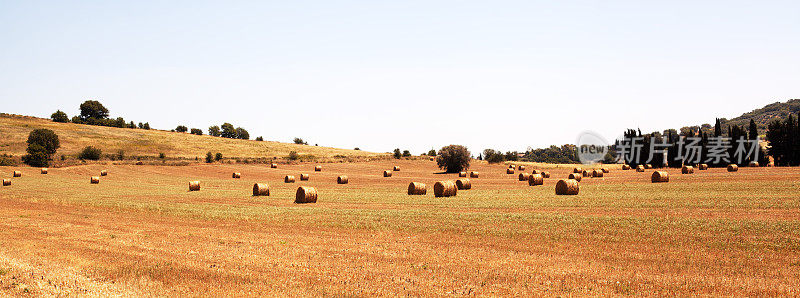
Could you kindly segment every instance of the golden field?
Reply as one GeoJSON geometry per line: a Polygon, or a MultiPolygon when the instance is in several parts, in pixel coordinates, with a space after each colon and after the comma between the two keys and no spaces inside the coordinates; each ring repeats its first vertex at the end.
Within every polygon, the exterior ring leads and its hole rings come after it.
{"type": "Polygon", "coordinates": [[[526,171],[546,168],[553,175],[541,186],[530,186],[505,173],[506,166],[474,162],[471,170],[480,171],[480,178],[472,179],[472,189],[449,198],[435,198],[431,192],[434,181],[457,178],[452,174],[442,174],[431,160],[383,160],[367,162],[323,164],[323,172],[313,172],[314,163],[279,166],[276,170],[263,165],[200,164],[178,167],[146,165],[89,165],[50,169],[47,176],[30,167],[0,167],[0,177],[9,178],[13,169],[24,171],[10,186],[0,187],[0,292],[7,294],[60,295],[98,295],[389,296],[430,296],[453,295],[498,296],[668,295],[691,296],[800,296],[800,168],[742,168],[734,174],[718,168],[682,176],[679,169],[669,169],[670,183],[650,184],[651,169],[643,174],[614,168],[602,178],[583,178],[578,196],[555,196],[554,183],[566,177],[572,167],[552,165],[528,165],[526,171]],[[317,204],[293,204],[297,186],[315,186],[320,194],[317,204]],[[406,196],[406,187],[411,180],[428,184],[428,196],[406,196]],[[270,183],[270,197],[251,197],[253,183],[270,183]],[[310,173],[310,180],[284,185],[283,176],[310,173]],[[95,185],[88,180],[105,168],[110,173],[95,185]],[[202,190],[188,193],[188,181],[201,180],[202,190]],[[381,173],[397,165],[402,169],[386,179],[381,173]],[[336,185],[337,175],[349,175],[350,184],[336,185]],[[231,179],[231,172],[242,172],[242,179],[231,179]]]}

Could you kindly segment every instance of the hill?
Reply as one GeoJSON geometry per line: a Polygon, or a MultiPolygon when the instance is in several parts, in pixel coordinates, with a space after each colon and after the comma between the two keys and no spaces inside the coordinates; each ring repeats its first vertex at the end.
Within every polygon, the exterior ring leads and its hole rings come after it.
{"type": "Polygon", "coordinates": [[[743,126],[747,127],[751,119],[754,120],[757,125],[759,131],[762,135],[766,132],[768,124],[774,120],[786,118],[790,113],[796,115],[800,110],[800,99],[791,99],[786,102],[779,102],[773,103],[731,119],[721,119],[721,123],[726,126],[731,125],[743,126]]]}
{"type": "Polygon", "coordinates": [[[59,135],[61,146],[56,155],[77,156],[81,149],[87,146],[94,146],[100,148],[104,154],[113,154],[122,149],[126,156],[157,157],[163,152],[168,158],[182,158],[187,159],[204,158],[206,152],[220,152],[227,158],[286,158],[292,150],[306,159],[355,158],[370,158],[384,156],[383,154],[354,150],[266,141],[242,140],[157,130],[132,129],[53,122],[49,119],[0,113],[0,154],[11,154],[16,156],[25,155],[27,135],[34,129],[43,128],[51,129],[59,135]]]}

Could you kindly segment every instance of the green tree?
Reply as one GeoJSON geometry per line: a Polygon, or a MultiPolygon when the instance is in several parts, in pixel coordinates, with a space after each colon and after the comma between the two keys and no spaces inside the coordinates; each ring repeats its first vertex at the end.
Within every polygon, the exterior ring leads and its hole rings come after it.
{"type": "Polygon", "coordinates": [[[758,138],[758,131],[757,126],[754,120],[752,119],[751,118],[749,125],[749,134],[748,139],[753,140],[759,139],[758,138]]]}
{"type": "Polygon", "coordinates": [[[24,163],[37,167],[44,167],[49,165],[49,161],[52,160],[52,157],[60,146],[60,142],[58,137],[52,130],[46,129],[37,129],[30,132],[27,142],[28,146],[26,150],[28,154],[22,157],[24,163]]]}
{"type": "Polygon", "coordinates": [[[235,138],[239,139],[248,140],[249,140],[250,136],[248,131],[241,127],[237,127],[235,130],[235,138]]]}
{"type": "Polygon", "coordinates": [[[293,141],[296,144],[302,145],[306,145],[309,144],[302,139],[303,138],[295,137],[293,141]]]}
{"type": "Polygon", "coordinates": [[[217,137],[221,136],[221,132],[220,127],[215,125],[216,126],[210,126],[208,129],[208,133],[210,136],[214,136],[217,137]]]}
{"type": "Polygon", "coordinates": [[[411,155],[410,151],[408,150],[404,150],[402,154],[403,157],[410,157],[411,155]]]}
{"type": "Polygon", "coordinates": [[[210,151],[206,153],[205,162],[208,163],[212,163],[214,161],[214,157],[212,153],[210,151]]]}
{"type": "Polygon", "coordinates": [[[188,131],[188,128],[187,127],[183,125],[180,125],[176,127],[175,131],[179,132],[184,133],[188,131]]]}
{"type": "Polygon", "coordinates": [[[70,121],[68,115],[62,111],[60,110],[58,110],[52,114],[51,117],[52,121],[62,123],[66,123],[70,121]]]}
{"type": "Polygon", "coordinates": [[[92,100],[88,100],[83,103],[80,106],[81,113],[80,114],[81,118],[85,121],[91,118],[101,120],[99,119],[104,119],[108,118],[109,113],[108,109],[103,106],[99,101],[92,100]]]}
{"type": "Polygon", "coordinates": [[[432,157],[437,155],[436,150],[432,149],[428,151],[427,155],[432,157]]]}
{"type": "Polygon", "coordinates": [[[469,168],[469,163],[471,155],[467,147],[460,145],[448,145],[440,149],[437,158],[437,165],[442,169],[449,173],[456,173],[469,168]]]}
{"type": "Polygon", "coordinates": [[[220,136],[226,138],[236,138],[237,136],[235,127],[231,124],[229,123],[225,123],[221,125],[221,132],[220,136]]]}
{"type": "Polygon", "coordinates": [[[400,159],[402,156],[402,154],[399,148],[395,148],[397,149],[394,149],[393,154],[394,158],[396,159],[400,159]]]}
{"type": "Polygon", "coordinates": [[[223,159],[223,157],[222,153],[218,152],[215,155],[215,161],[219,161],[223,159]]]}
{"type": "Polygon", "coordinates": [[[190,133],[196,135],[203,135],[203,131],[201,129],[195,128],[191,128],[190,133]]]}

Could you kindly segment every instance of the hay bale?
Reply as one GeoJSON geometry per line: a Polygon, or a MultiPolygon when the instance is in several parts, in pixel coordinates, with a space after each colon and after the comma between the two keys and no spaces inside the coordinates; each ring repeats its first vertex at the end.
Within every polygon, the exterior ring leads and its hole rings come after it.
{"type": "Polygon", "coordinates": [[[337,183],[340,184],[348,184],[349,180],[348,176],[344,175],[337,177],[337,183]]]}
{"type": "Polygon", "coordinates": [[[650,164],[646,164],[645,167],[645,169],[653,169],[653,166],[650,164]]]}
{"type": "Polygon", "coordinates": [[[514,169],[508,168],[507,170],[507,174],[514,174],[515,170],[514,172],[514,169]]]}
{"type": "Polygon", "coordinates": [[[602,170],[594,169],[591,173],[593,178],[602,178],[604,176],[604,172],[602,170]]]}
{"type": "Polygon", "coordinates": [[[738,170],[738,165],[734,164],[731,164],[727,166],[727,171],[730,172],[737,172],[738,170]]]}
{"type": "Polygon", "coordinates": [[[550,178],[551,176],[549,172],[548,172],[543,171],[539,174],[542,175],[543,178],[550,178]]]}
{"type": "Polygon", "coordinates": [[[708,164],[699,164],[698,167],[699,170],[708,170],[708,164]]]}
{"type": "Polygon", "coordinates": [[[473,171],[471,172],[470,173],[470,178],[479,178],[479,172],[473,171]]]}
{"type": "Polygon", "coordinates": [[[467,173],[463,171],[461,171],[460,173],[459,171],[458,177],[467,177],[467,173]]]}
{"type": "Polygon", "coordinates": [[[232,178],[236,179],[240,179],[241,177],[241,173],[237,172],[233,172],[235,173],[232,173],[232,178]]]}
{"type": "Polygon", "coordinates": [[[578,195],[579,191],[579,185],[578,180],[570,179],[565,180],[560,180],[556,183],[555,190],[556,195],[578,195]]]}
{"type": "Polygon", "coordinates": [[[518,178],[519,181],[526,181],[530,178],[528,177],[532,174],[524,173],[519,173],[518,178]]]}
{"type": "Polygon", "coordinates": [[[682,174],[693,174],[694,172],[694,168],[695,167],[691,166],[684,165],[681,170],[682,174]]]}
{"type": "Polygon", "coordinates": [[[41,168],[41,174],[48,174],[48,170],[50,169],[46,168],[41,168]]]}
{"type": "Polygon", "coordinates": [[[426,195],[427,192],[427,188],[426,184],[417,182],[411,182],[408,187],[408,195],[426,195]]]}
{"type": "Polygon", "coordinates": [[[2,179],[2,185],[5,186],[10,186],[12,184],[12,180],[10,179],[2,179]]]}
{"type": "Polygon", "coordinates": [[[22,172],[20,171],[16,171],[16,170],[12,172],[12,177],[20,177],[22,176],[22,172]]]}
{"type": "Polygon", "coordinates": [[[544,180],[541,174],[531,174],[528,181],[529,185],[530,186],[543,185],[544,180]]]}
{"type": "Polygon", "coordinates": [[[576,181],[580,182],[582,179],[582,175],[575,173],[571,173],[568,175],[568,179],[576,180],[576,181]]]}
{"type": "Polygon", "coordinates": [[[255,183],[253,187],[253,196],[269,196],[270,192],[268,184],[264,183],[255,183]]]}
{"type": "Polygon", "coordinates": [[[284,178],[284,183],[294,183],[295,181],[295,177],[292,175],[286,175],[284,178]]]}
{"type": "Polygon", "coordinates": [[[392,175],[392,171],[386,170],[383,173],[383,177],[391,177],[392,175]]]}
{"type": "Polygon", "coordinates": [[[398,166],[394,166],[393,169],[393,171],[400,171],[400,167],[398,166]]]}
{"type": "Polygon", "coordinates": [[[434,193],[435,197],[445,197],[456,196],[458,188],[455,181],[451,180],[447,180],[445,181],[439,181],[434,184],[434,193]]]}
{"type": "Polygon", "coordinates": [[[622,166],[622,170],[629,170],[631,169],[630,165],[624,164],[622,166]]]}
{"type": "Polygon", "coordinates": [[[592,177],[592,172],[591,172],[588,170],[583,170],[582,173],[581,173],[583,177],[592,177]]]}
{"type": "Polygon", "coordinates": [[[519,167],[518,165],[518,170],[523,171],[525,170],[525,166],[524,165],[520,165],[519,167]]]}
{"type": "Polygon", "coordinates": [[[664,183],[669,182],[669,176],[668,172],[664,171],[654,171],[651,177],[651,182],[654,183],[664,183]]]}
{"type": "Polygon", "coordinates": [[[107,176],[108,174],[107,170],[101,170],[100,175],[101,176],[107,176]]]}
{"type": "Polygon", "coordinates": [[[509,164],[509,169],[514,169],[517,167],[513,164],[511,164],[510,166],[509,164]]]}
{"type": "Polygon", "coordinates": [[[322,170],[322,166],[320,165],[316,165],[314,169],[316,173],[317,172],[321,172],[322,170]]]}
{"type": "Polygon", "coordinates": [[[542,172],[542,171],[535,169],[533,170],[532,170],[531,174],[541,174],[542,172]]]}
{"type": "Polygon", "coordinates": [[[189,184],[189,191],[199,191],[200,189],[200,181],[190,181],[189,184]]]}
{"type": "Polygon", "coordinates": [[[275,163],[271,163],[270,166],[270,168],[276,168],[279,166],[275,163]]]}
{"type": "Polygon", "coordinates": [[[299,204],[302,203],[316,203],[318,198],[317,190],[313,187],[302,186],[297,189],[295,203],[299,204]]]}
{"type": "Polygon", "coordinates": [[[759,167],[759,163],[757,161],[753,161],[749,163],[749,167],[759,167]]]}
{"type": "Polygon", "coordinates": [[[459,191],[460,190],[467,190],[471,189],[471,182],[469,179],[465,178],[464,179],[460,179],[456,180],[456,185],[459,191]]]}
{"type": "Polygon", "coordinates": [[[310,179],[310,175],[308,174],[301,173],[300,176],[300,180],[303,181],[308,181],[310,179]]]}
{"type": "Polygon", "coordinates": [[[636,169],[637,172],[645,172],[645,167],[642,165],[638,165],[636,169]]]}
{"type": "Polygon", "coordinates": [[[610,173],[610,170],[607,168],[601,168],[601,171],[604,173],[610,173]]]}
{"type": "Polygon", "coordinates": [[[93,184],[99,184],[100,180],[100,177],[96,176],[92,176],[90,179],[90,183],[93,184]]]}
{"type": "Polygon", "coordinates": [[[576,167],[573,169],[573,173],[581,173],[583,172],[582,168],[578,167],[576,167]]]}

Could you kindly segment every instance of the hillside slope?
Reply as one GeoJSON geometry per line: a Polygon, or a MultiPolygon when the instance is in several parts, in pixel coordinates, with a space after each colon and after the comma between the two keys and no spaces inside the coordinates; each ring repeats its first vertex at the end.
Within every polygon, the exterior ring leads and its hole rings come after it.
{"type": "Polygon", "coordinates": [[[207,152],[221,152],[225,157],[238,158],[286,158],[292,150],[301,155],[312,155],[317,158],[350,157],[354,158],[379,156],[383,154],[353,150],[284,143],[269,141],[239,140],[204,135],[200,136],[190,134],[156,130],[133,129],[95,126],[66,123],[55,123],[48,119],[5,114],[0,113],[0,154],[11,154],[19,156],[25,154],[27,137],[30,131],[39,128],[51,129],[59,136],[61,145],[57,155],[77,156],[80,150],[86,146],[94,146],[102,149],[104,153],[111,154],[121,150],[128,156],[157,156],[162,153],[171,158],[179,157],[193,159],[197,157],[203,158],[207,152]]]}
{"type": "Polygon", "coordinates": [[[747,127],[751,119],[754,120],[758,127],[759,132],[763,134],[766,132],[768,124],[774,120],[787,118],[790,113],[796,115],[800,110],[800,99],[792,99],[782,103],[780,102],[773,103],[731,119],[722,119],[722,125],[735,125],[747,127]]]}

